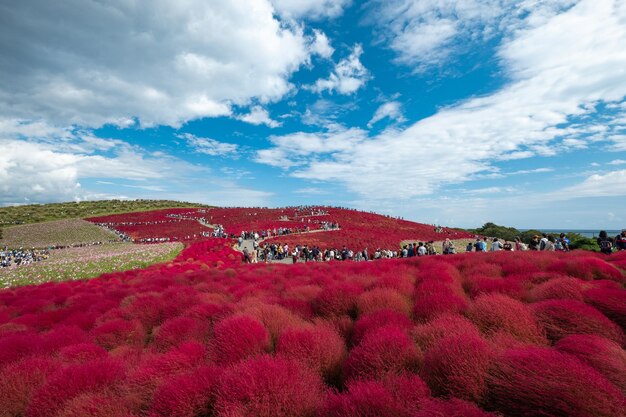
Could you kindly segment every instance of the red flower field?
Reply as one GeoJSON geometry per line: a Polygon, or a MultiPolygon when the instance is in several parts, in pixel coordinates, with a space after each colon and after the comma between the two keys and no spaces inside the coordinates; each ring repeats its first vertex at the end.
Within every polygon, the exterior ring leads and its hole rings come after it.
{"type": "MultiPolygon", "coordinates": [[[[626,415],[625,290],[624,252],[605,257],[591,253],[521,252],[478,253],[364,262],[303,263],[292,265],[243,264],[231,240],[212,238],[192,243],[174,261],[139,270],[108,274],[91,280],[44,284],[0,291],[0,416],[57,416],[221,416],[335,416],[618,417],[626,415]]],[[[384,229],[391,238],[410,238],[419,228],[394,229],[390,223],[372,225],[369,240],[384,229]]],[[[341,235],[359,222],[347,218],[369,219],[370,214],[344,210],[337,214],[341,235]]]]}

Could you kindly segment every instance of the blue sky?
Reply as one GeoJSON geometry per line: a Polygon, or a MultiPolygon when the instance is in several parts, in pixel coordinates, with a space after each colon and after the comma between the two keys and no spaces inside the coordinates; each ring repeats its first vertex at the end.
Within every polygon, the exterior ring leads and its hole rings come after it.
{"type": "Polygon", "coordinates": [[[522,228],[626,228],[626,3],[616,0],[401,0],[360,2],[347,0],[237,0],[229,2],[120,0],[104,3],[84,0],[0,2],[0,205],[108,198],[167,198],[229,206],[337,205],[377,211],[429,223],[475,228],[488,220],[522,228]]]}

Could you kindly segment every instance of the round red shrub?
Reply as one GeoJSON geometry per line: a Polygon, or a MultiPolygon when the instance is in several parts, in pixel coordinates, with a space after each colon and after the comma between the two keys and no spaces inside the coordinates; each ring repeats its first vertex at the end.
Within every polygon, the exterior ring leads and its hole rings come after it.
{"type": "Polygon", "coordinates": [[[474,333],[445,337],[425,353],[422,375],[435,395],[442,396],[450,396],[480,403],[486,392],[486,377],[493,353],[489,343],[474,333]]]}
{"type": "Polygon", "coordinates": [[[430,281],[426,281],[419,284],[416,288],[414,309],[413,309],[415,320],[422,322],[426,322],[443,314],[464,312],[468,306],[468,302],[463,296],[459,295],[460,291],[456,291],[446,284],[442,282],[430,281]]]}
{"type": "Polygon", "coordinates": [[[124,345],[139,347],[143,346],[146,336],[144,328],[139,320],[134,320],[130,321],[118,319],[106,322],[95,328],[91,332],[94,339],[98,344],[109,350],[124,345]]]}
{"type": "Polygon", "coordinates": [[[502,331],[507,332],[519,340],[524,342],[541,344],[545,344],[545,339],[541,334],[540,329],[535,320],[532,313],[526,305],[505,295],[497,294],[489,294],[478,297],[468,311],[468,316],[479,328],[483,332],[488,335],[502,331]]]}
{"type": "Polygon", "coordinates": [[[570,300],[550,300],[533,304],[533,310],[536,317],[541,326],[545,329],[547,336],[551,341],[555,342],[564,337],[575,334],[593,334],[605,337],[622,345],[624,342],[624,334],[620,327],[614,323],[596,309],[581,302],[570,300]]]}
{"type": "Polygon", "coordinates": [[[152,417],[192,417],[204,415],[212,415],[213,407],[213,397],[217,382],[222,372],[218,367],[202,367],[190,373],[175,377],[164,382],[156,391],[154,395],[149,414],[152,417]]]}
{"type": "Polygon", "coordinates": [[[524,292],[522,285],[518,280],[498,277],[480,276],[468,277],[463,286],[471,298],[475,298],[482,294],[498,293],[503,294],[515,299],[522,299],[524,292]]]}
{"type": "Polygon", "coordinates": [[[236,315],[227,318],[217,323],[214,328],[214,338],[211,344],[213,356],[216,363],[223,364],[232,364],[252,356],[258,355],[267,352],[270,347],[270,335],[264,326],[257,320],[251,317],[242,315],[236,315]]]}
{"type": "Polygon", "coordinates": [[[572,335],[560,340],[555,346],[557,350],[575,356],[583,362],[589,365],[601,373],[612,382],[626,394],[626,352],[619,345],[612,341],[602,337],[593,335],[572,335]]]}
{"type": "Polygon", "coordinates": [[[27,331],[28,332],[13,333],[0,338],[0,369],[5,365],[25,357],[36,354],[44,349],[44,345],[41,336],[35,332],[27,331]]]}
{"type": "Polygon", "coordinates": [[[162,351],[166,351],[187,341],[193,340],[203,343],[207,340],[209,333],[209,323],[198,320],[188,317],[179,317],[167,320],[159,327],[155,331],[153,343],[157,350],[162,351]]]}
{"type": "Polygon", "coordinates": [[[120,398],[105,392],[103,393],[93,393],[89,392],[77,396],[69,400],[63,405],[63,409],[55,416],[60,417],[82,417],[86,416],[93,417],[125,417],[130,415],[130,411],[120,398]]]}
{"type": "Polygon", "coordinates": [[[178,375],[184,374],[205,364],[207,354],[203,346],[195,342],[188,342],[178,347],[163,354],[143,354],[124,384],[124,390],[127,394],[125,397],[125,401],[132,406],[133,410],[141,410],[148,407],[151,404],[154,392],[159,385],[168,380],[178,375]]]}
{"type": "Polygon", "coordinates": [[[437,399],[433,398],[428,400],[423,403],[420,409],[413,417],[497,417],[498,415],[487,412],[479,408],[473,403],[454,398],[447,400],[437,399]]]}
{"type": "Polygon", "coordinates": [[[487,406],[510,417],[555,417],[560,416],[583,417],[612,417],[624,415],[626,400],[621,392],[599,373],[573,356],[546,348],[528,348],[507,351],[495,359],[487,380],[488,388],[487,406]]]}
{"type": "Polygon", "coordinates": [[[336,380],[339,375],[341,370],[341,366],[346,355],[346,347],[343,340],[334,329],[328,326],[319,325],[299,328],[291,328],[282,332],[278,339],[276,347],[276,355],[294,360],[306,365],[323,377],[329,380],[336,380]]]}
{"type": "Polygon", "coordinates": [[[535,287],[530,292],[529,297],[530,301],[542,301],[550,299],[567,299],[581,301],[583,300],[583,292],[587,284],[583,281],[579,279],[568,277],[563,277],[550,280],[535,287]]]}
{"type": "Polygon", "coordinates": [[[355,322],[352,334],[352,345],[358,345],[366,334],[382,327],[391,325],[403,329],[408,329],[412,326],[412,322],[406,315],[393,310],[383,309],[362,316],[355,322]]]}
{"type": "Polygon", "coordinates": [[[13,363],[5,367],[0,373],[0,416],[4,417],[15,416],[23,416],[30,401],[33,395],[46,381],[49,376],[57,370],[59,364],[49,358],[34,357],[13,363]]]}
{"type": "Polygon", "coordinates": [[[626,279],[623,273],[613,265],[604,261],[596,257],[586,256],[580,256],[578,257],[569,257],[551,264],[548,268],[549,271],[560,273],[585,280],[594,280],[605,279],[612,280],[624,283],[626,279]]]}
{"type": "Polygon", "coordinates": [[[395,290],[387,288],[377,288],[360,294],[357,299],[357,309],[359,316],[381,310],[392,310],[410,316],[412,308],[409,300],[404,296],[395,290]]]}
{"type": "Polygon", "coordinates": [[[67,401],[81,394],[101,390],[119,383],[125,376],[124,368],[121,362],[107,358],[81,364],[71,365],[65,368],[60,369],[49,377],[47,381],[34,395],[27,409],[26,417],[45,417],[56,414],[64,405],[67,401]]]}
{"type": "Polygon", "coordinates": [[[387,326],[368,333],[359,345],[353,348],[344,364],[344,374],[347,380],[376,378],[388,374],[397,374],[405,372],[417,371],[421,365],[422,353],[409,337],[403,329],[391,326],[387,326]]]}
{"type": "Polygon", "coordinates": [[[598,288],[586,290],[583,297],[585,301],[597,309],[620,326],[626,332],[626,290],[622,289],[598,288]]]}
{"type": "Polygon", "coordinates": [[[429,390],[425,383],[416,375],[408,374],[404,375],[394,375],[379,381],[370,380],[354,381],[349,383],[346,391],[342,393],[330,393],[325,400],[324,405],[318,414],[321,417],[366,417],[381,416],[412,417],[429,396],[429,390]]]}
{"type": "Polygon", "coordinates": [[[411,335],[418,345],[425,351],[436,344],[445,337],[450,336],[466,334],[472,334],[479,336],[480,332],[474,323],[462,316],[457,314],[444,314],[427,323],[418,325],[411,330],[411,335]]]}
{"type": "Polygon", "coordinates": [[[297,327],[302,325],[306,322],[289,310],[279,305],[275,305],[262,303],[253,303],[242,310],[244,314],[257,319],[261,322],[271,335],[273,341],[275,341],[283,329],[290,327],[297,327]]]}
{"type": "Polygon", "coordinates": [[[357,298],[363,291],[362,287],[353,283],[345,282],[326,287],[322,290],[314,301],[314,305],[316,310],[320,316],[325,317],[341,316],[345,314],[354,316],[356,313],[356,302],[357,298]]]}
{"type": "Polygon", "coordinates": [[[64,363],[83,363],[107,356],[107,352],[103,347],[90,343],[80,343],[73,345],[67,346],[61,349],[58,356],[60,361],[64,363]]]}
{"type": "Polygon", "coordinates": [[[220,379],[216,392],[215,413],[218,417],[234,416],[251,417],[303,417],[312,416],[321,405],[322,399],[323,385],[319,376],[296,362],[280,358],[275,358],[268,356],[261,356],[240,363],[226,370],[220,379]]]}

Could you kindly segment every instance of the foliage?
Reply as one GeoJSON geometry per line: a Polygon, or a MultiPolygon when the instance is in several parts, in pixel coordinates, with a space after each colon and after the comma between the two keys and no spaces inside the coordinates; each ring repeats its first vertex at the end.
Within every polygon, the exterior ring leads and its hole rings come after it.
{"type": "Polygon", "coordinates": [[[491,222],[486,222],[482,227],[474,229],[470,229],[471,232],[478,235],[492,237],[497,237],[509,241],[514,241],[515,237],[520,236],[521,232],[513,227],[508,227],[497,225],[491,222]]]}
{"type": "Polygon", "coordinates": [[[0,241],[0,247],[8,246],[9,248],[16,249],[21,247],[26,248],[46,248],[56,246],[65,246],[81,244],[89,244],[95,242],[106,242],[120,240],[114,233],[80,219],[69,219],[67,220],[62,220],[31,224],[12,226],[4,228],[3,237],[0,241]]]}
{"type": "MultiPolygon", "coordinates": [[[[624,254],[602,256],[591,253],[529,252],[500,252],[360,262],[303,263],[292,265],[243,264],[230,239],[209,238],[190,243],[175,259],[141,269],[106,274],[94,279],[48,283],[0,290],[0,415],[115,416],[366,416],[389,415],[408,417],[436,415],[474,417],[497,415],[542,417],[571,416],[612,417],[624,414],[624,306],[624,254]]],[[[151,249],[157,245],[127,245],[134,248],[151,249]]]]}

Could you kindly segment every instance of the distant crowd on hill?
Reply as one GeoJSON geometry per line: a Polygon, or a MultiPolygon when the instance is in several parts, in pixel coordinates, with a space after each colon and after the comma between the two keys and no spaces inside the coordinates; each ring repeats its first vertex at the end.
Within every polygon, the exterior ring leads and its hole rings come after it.
{"type": "Polygon", "coordinates": [[[25,265],[48,259],[49,255],[49,251],[46,249],[25,249],[9,250],[6,246],[0,250],[0,268],[7,268],[13,266],[25,265]]]}

